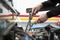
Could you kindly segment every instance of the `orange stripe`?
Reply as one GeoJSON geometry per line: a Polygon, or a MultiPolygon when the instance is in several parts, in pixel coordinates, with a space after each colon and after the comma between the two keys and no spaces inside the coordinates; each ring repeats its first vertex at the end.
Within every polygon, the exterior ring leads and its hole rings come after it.
{"type": "MultiPolygon", "coordinates": [[[[0,17],[6,17],[11,16],[15,16],[15,14],[9,14],[7,15],[0,15],[0,17]]],[[[29,15],[20,15],[19,13],[18,17],[29,17],[29,15]]],[[[55,18],[60,18],[60,16],[55,16],[55,18]]],[[[34,17],[39,17],[39,15],[35,15],[34,17]]]]}
{"type": "Polygon", "coordinates": [[[13,16],[16,14],[10,14],[6,15],[0,15],[0,17],[4,17],[13,16]]]}
{"type": "MultiPolygon", "coordinates": [[[[29,17],[29,15],[19,15],[19,17],[29,17]]],[[[39,17],[39,15],[35,15],[34,17],[39,17]]]]}

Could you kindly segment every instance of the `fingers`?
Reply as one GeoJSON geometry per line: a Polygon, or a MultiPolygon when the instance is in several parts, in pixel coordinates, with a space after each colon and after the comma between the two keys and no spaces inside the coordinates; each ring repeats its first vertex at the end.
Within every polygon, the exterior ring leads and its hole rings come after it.
{"type": "Polygon", "coordinates": [[[34,12],[36,8],[32,8],[32,12],[34,15],[34,12]]]}
{"type": "Polygon", "coordinates": [[[38,23],[42,23],[45,22],[48,18],[46,14],[41,14],[38,20],[34,22],[38,23]]]}
{"type": "Polygon", "coordinates": [[[33,23],[36,24],[43,23],[43,20],[42,22],[39,18],[38,20],[33,23]]]}
{"type": "Polygon", "coordinates": [[[37,14],[38,12],[38,8],[36,7],[32,9],[33,16],[37,14]]]}
{"type": "Polygon", "coordinates": [[[43,23],[44,21],[40,19],[39,20],[38,18],[37,23],[43,23]]]}
{"type": "Polygon", "coordinates": [[[35,8],[34,13],[35,15],[38,10],[37,9],[37,8],[35,8]]]}
{"type": "Polygon", "coordinates": [[[33,15],[32,13],[33,16],[36,15],[36,8],[33,8],[32,11],[33,15]]]}
{"type": "Polygon", "coordinates": [[[32,8],[32,11],[33,15],[36,15],[36,12],[37,14],[40,9],[41,9],[42,5],[42,4],[38,5],[36,7],[32,8]]]}

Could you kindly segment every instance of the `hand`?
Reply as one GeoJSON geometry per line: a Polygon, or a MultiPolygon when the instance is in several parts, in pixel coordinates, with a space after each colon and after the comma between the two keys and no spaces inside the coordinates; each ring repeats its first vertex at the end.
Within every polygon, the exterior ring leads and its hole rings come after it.
{"type": "Polygon", "coordinates": [[[45,14],[41,14],[37,21],[35,22],[37,23],[41,23],[45,22],[48,18],[46,12],[45,14]]]}
{"type": "Polygon", "coordinates": [[[39,12],[38,11],[41,9],[42,5],[43,4],[37,6],[33,8],[32,7],[32,11],[33,15],[37,15],[35,14],[39,12]]]}

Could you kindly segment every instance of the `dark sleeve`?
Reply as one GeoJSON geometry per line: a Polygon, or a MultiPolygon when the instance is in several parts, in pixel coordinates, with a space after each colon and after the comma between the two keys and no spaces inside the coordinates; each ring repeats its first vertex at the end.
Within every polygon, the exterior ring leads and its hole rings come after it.
{"type": "Polygon", "coordinates": [[[56,6],[57,2],[54,0],[49,0],[42,3],[42,5],[43,5],[41,9],[38,11],[40,11],[43,10],[41,11],[48,10],[49,10],[56,6]]]}
{"type": "Polygon", "coordinates": [[[54,8],[48,12],[47,13],[48,18],[59,15],[60,13],[60,5],[54,8]]]}

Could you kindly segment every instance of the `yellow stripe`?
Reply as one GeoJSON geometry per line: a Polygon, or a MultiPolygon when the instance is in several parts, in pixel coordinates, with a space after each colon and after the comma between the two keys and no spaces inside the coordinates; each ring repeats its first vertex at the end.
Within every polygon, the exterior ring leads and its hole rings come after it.
{"type": "Polygon", "coordinates": [[[50,18],[47,20],[59,20],[59,18],[50,18]]]}
{"type": "MultiPolygon", "coordinates": [[[[29,17],[18,17],[15,19],[19,20],[24,21],[29,20],[29,17]]],[[[51,22],[55,22],[59,20],[60,18],[50,18],[46,21],[51,22]]],[[[38,19],[38,17],[33,17],[32,21],[33,20],[34,21],[38,19]]],[[[17,20],[15,20],[15,21],[16,21],[17,20]]]]}
{"type": "MultiPolygon", "coordinates": [[[[29,18],[27,17],[21,17],[20,20],[29,20],[29,18]]],[[[31,20],[37,20],[38,18],[39,17],[35,17],[31,20]]]]}
{"type": "MultiPolygon", "coordinates": [[[[29,18],[27,17],[21,17],[17,19],[21,20],[29,20],[29,18]]],[[[47,20],[59,20],[59,18],[50,18],[47,20]]],[[[37,20],[39,18],[37,17],[33,17],[32,21],[33,20],[37,20]]]]}

